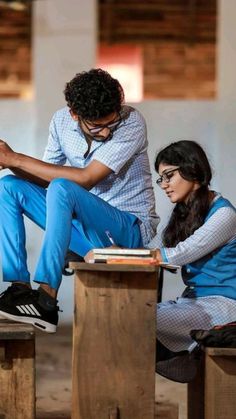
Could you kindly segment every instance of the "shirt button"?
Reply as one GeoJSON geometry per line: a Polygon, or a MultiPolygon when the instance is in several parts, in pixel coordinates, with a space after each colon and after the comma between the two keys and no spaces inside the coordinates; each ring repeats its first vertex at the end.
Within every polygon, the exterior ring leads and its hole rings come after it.
{"type": "Polygon", "coordinates": [[[187,273],[190,273],[191,271],[189,267],[187,270],[187,273]]]}

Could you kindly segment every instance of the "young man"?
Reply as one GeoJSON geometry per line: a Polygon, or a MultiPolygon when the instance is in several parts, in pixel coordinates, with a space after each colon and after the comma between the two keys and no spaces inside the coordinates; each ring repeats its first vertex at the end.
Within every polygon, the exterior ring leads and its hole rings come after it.
{"type": "Polygon", "coordinates": [[[78,74],[66,84],[65,97],[68,106],[55,113],[50,125],[50,134],[43,161],[15,152],[4,142],[0,141],[0,167],[11,169],[14,174],[2,178],[0,182],[0,247],[3,270],[3,279],[12,283],[0,297],[0,315],[13,320],[29,323],[48,332],[55,332],[58,321],[58,308],[56,298],[68,249],[86,259],[86,255],[95,247],[106,247],[111,245],[109,237],[119,246],[130,247],[141,247],[146,245],[155,234],[158,218],[155,212],[154,198],[147,152],[147,142],[145,121],[139,112],[133,108],[123,104],[124,94],[119,82],[100,68],[78,74]],[[32,290],[30,284],[30,275],[27,269],[23,215],[25,215],[46,231],[35,274],[34,281],[40,284],[38,290],[32,290]],[[67,161],[71,166],[64,166],[67,161]]]}

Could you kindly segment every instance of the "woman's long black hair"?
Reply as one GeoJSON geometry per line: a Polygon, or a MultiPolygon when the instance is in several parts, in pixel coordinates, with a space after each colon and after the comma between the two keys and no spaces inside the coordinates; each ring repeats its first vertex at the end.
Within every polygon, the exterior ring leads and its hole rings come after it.
{"type": "Polygon", "coordinates": [[[199,144],[193,141],[184,140],[172,143],[158,153],[155,163],[155,168],[158,173],[160,163],[176,166],[178,166],[180,175],[185,179],[191,181],[197,181],[200,185],[199,189],[191,193],[191,195],[187,203],[181,202],[177,203],[173,211],[168,224],[163,233],[163,244],[167,247],[175,247],[179,242],[184,240],[191,235],[203,224],[210,205],[209,194],[209,186],[212,176],[211,168],[205,152],[199,144]]]}

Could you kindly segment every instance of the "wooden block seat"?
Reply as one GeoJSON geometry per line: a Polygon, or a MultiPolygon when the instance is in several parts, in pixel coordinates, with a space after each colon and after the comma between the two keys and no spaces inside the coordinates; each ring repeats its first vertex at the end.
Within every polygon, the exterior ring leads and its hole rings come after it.
{"type": "Polygon", "coordinates": [[[236,348],[213,348],[207,347],[205,351],[204,361],[196,379],[188,385],[188,419],[236,419],[236,348]]]}
{"type": "Polygon", "coordinates": [[[0,319],[0,419],[35,419],[35,335],[33,326],[0,319]]]}

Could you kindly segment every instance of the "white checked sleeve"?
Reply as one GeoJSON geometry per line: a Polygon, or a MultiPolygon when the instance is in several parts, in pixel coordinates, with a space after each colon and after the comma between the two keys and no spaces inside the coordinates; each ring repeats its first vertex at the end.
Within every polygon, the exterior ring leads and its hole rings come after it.
{"type": "Polygon", "coordinates": [[[185,240],[181,242],[174,248],[161,248],[163,258],[170,263],[181,265],[181,266],[195,261],[236,238],[236,213],[234,209],[230,207],[222,207],[217,210],[208,220],[189,237],[185,240]]]}
{"type": "Polygon", "coordinates": [[[66,162],[66,157],[63,152],[61,146],[58,133],[57,122],[57,112],[53,117],[50,124],[49,129],[49,136],[48,141],[43,157],[43,161],[54,164],[59,165],[64,165],[66,162]]]}
{"type": "Polygon", "coordinates": [[[157,233],[159,234],[156,234],[153,238],[148,244],[146,247],[150,249],[157,249],[163,246],[162,240],[161,233],[157,233]]]}

